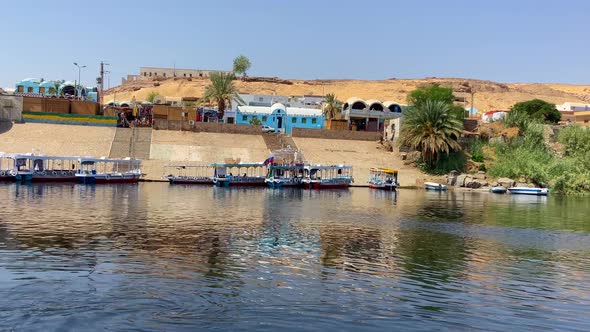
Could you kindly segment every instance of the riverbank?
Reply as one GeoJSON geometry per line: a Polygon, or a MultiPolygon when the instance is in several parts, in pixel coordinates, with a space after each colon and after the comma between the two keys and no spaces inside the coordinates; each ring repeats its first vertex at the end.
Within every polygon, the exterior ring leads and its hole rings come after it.
{"type": "MultiPolygon", "coordinates": [[[[146,175],[145,180],[154,181],[161,180],[166,171],[164,166],[171,163],[204,164],[223,162],[226,158],[239,159],[243,162],[262,162],[270,155],[270,151],[265,143],[263,135],[250,135],[219,133],[202,133],[146,129],[146,138],[135,148],[141,148],[143,156],[142,169],[146,175]]],[[[108,157],[126,156],[129,149],[125,140],[117,136],[117,128],[34,123],[5,125],[0,132],[0,151],[11,153],[23,153],[32,152],[49,155],[62,155],[108,157]]],[[[415,186],[417,182],[436,179],[424,174],[413,166],[405,165],[396,153],[386,152],[376,142],[292,137],[293,141],[304,154],[307,161],[318,164],[339,164],[346,163],[352,165],[354,169],[355,186],[364,186],[369,178],[369,170],[373,167],[387,167],[399,170],[399,181],[402,186],[415,186]]]]}

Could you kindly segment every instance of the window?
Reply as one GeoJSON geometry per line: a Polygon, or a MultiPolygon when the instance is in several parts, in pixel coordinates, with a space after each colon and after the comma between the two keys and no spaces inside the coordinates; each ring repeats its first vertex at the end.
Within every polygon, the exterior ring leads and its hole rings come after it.
{"type": "Polygon", "coordinates": [[[302,118],[301,121],[303,124],[306,124],[307,120],[307,118],[302,118]]]}
{"type": "Polygon", "coordinates": [[[262,102],[263,101],[263,97],[259,97],[259,101],[262,102]]]}
{"type": "Polygon", "coordinates": [[[144,72],[144,76],[147,76],[147,72],[144,72]]]}
{"type": "Polygon", "coordinates": [[[292,123],[297,123],[297,118],[295,117],[292,118],[292,123]]]}
{"type": "Polygon", "coordinates": [[[152,72],[150,72],[149,74],[150,78],[152,76],[152,72]]]}
{"type": "Polygon", "coordinates": [[[183,77],[186,77],[186,73],[183,73],[183,77]]]}
{"type": "Polygon", "coordinates": [[[166,77],[166,73],[163,73],[163,77],[166,77]]]}
{"type": "Polygon", "coordinates": [[[199,73],[199,77],[203,77],[203,74],[201,73],[199,73]]]}
{"type": "Polygon", "coordinates": [[[23,93],[24,91],[24,86],[20,85],[18,87],[17,85],[17,90],[19,93],[23,93]]]}
{"type": "Polygon", "coordinates": [[[242,121],[247,121],[247,116],[245,115],[242,116],[242,121]]]}
{"type": "Polygon", "coordinates": [[[39,94],[45,94],[45,87],[40,87],[39,90],[39,94]]]}
{"type": "Polygon", "coordinates": [[[192,73],[190,73],[189,76],[192,77],[192,73]]]}
{"type": "Polygon", "coordinates": [[[312,118],[312,124],[316,124],[317,122],[317,118],[312,118]]]}
{"type": "Polygon", "coordinates": [[[265,122],[268,120],[267,116],[262,116],[262,121],[265,122]]]}
{"type": "Polygon", "coordinates": [[[28,87],[27,90],[28,93],[32,93],[33,92],[33,88],[32,87],[28,87]]]}

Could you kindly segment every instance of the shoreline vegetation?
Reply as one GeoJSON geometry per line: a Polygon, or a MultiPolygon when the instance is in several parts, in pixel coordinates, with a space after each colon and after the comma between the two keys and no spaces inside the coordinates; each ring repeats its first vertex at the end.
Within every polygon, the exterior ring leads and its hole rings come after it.
{"type": "Polygon", "coordinates": [[[404,118],[399,145],[419,152],[420,156],[416,161],[416,166],[426,173],[432,175],[443,175],[452,172],[483,173],[494,178],[511,178],[515,182],[530,186],[550,188],[553,193],[565,195],[590,195],[590,152],[590,130],[577,124],[558,125],[561,116],[554,105],[538,99],[517,103],[511,109],[505,118],[495,122],[480,125],[478,132],[459,142],[463,128],[457,124],[458,113],[454,111],[452,89],[433,85],[417,89],[409,94],[408,101],[410,107],[404,118]]]}

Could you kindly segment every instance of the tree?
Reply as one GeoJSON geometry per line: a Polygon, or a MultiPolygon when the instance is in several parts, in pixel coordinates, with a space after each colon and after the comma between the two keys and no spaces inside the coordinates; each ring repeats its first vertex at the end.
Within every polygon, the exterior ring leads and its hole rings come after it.
{"type": "Polygon", "coordinates": [[[418,106],[408,109],[404,115],[400,140],[401,144],[412,148],[421,152],[423,161],[432,167],[442,153],[448,154],[453,151],[458,151],[462,149],[457,140],[462,132],[463,126],[462,122],[451,114],[449,105],[441,100],[427,100],[418,106]]]}
{"type": "Polygon", "coordinates": [[[549,103],[539,99],[533,99],[533,100],[522,102],[517,103],[511,108],[511,112],[515,112],[524,113],[530,116],[531,118],[543,121],[547,123],[557,123],[561,118],[560,112],[556,109],[554,104],[549,103]]]}
{"type": "Polygon", "coordinates": [[[262,125],[262,122],[256,117],[255,117],[251,119],[250,122],[251,125],[262,125]]]}
{"type": "Polygon", "coordinates": [[[335,94],[327,94],[324,102],[323,109],[323,114],[326,119],[332,119],[336,116],[337,112],[339,112],[341,103],[337,100],[335,94]]]}
{"type": "Polygon", "coordinates": [[[246,72],[248,71],[251,66],[251,62],[250,61],[247,57],[243,55],[240,55],[234,59],[233,66],[233,71],[237,74],[242,74],[243,78],[247,76],[246,72]]]}
{"type": "Polygon", "coordinates": [[[231,105],[232,98],[244,104],[246,104],[237,93],[236,86],[232,83],[235,78],[234,73],[216,72],[210,73],[210,84],[206,87],[202,98],[202,102],[205,101],[211,103],[217,104],[218,110],[218,119],[223,119],[225,107],[231,105]]]}
{"type": "Polygon", "coordinates": [[[61,85],[62,84],[58,82],[54,82],[54,87],[53,85],[54,91],[52,92],[53,91],[48,91],[51,93],[55,93],[56,96],[59,96],[59,90],[61,85]]]}
{"type": "Polygon", "coordinates": [[[443,87],[436,84],[420,87],[410,93],[407,98],[408,104],[415,107],[419,107],[428,101],[440,101],[448,105],[450,113],[459,120],[465,118],[465,111],[463,107],[454,104],[455,99],[452,88],[448,87],[443,87]]]}
{"type": "Polygon", "coordinates": [[[158,93],[154,91],[151,91],[148,95],[146,99],[146,101],[151,102],[149,103],[154,103],[155,100],[158,95],[158,93]]]}

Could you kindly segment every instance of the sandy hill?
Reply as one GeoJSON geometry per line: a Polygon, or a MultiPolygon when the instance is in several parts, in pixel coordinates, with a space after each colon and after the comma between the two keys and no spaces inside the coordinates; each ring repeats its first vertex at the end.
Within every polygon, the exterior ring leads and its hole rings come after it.
{"type": "MultiPolygon", "coordinates": [[[[236,80],[236,84],[240,92],[244,93],[290,95],[324,95],[328,93],[335,93],[338,99],[345,100],[353,96],[368,99],[374,98],[383,101],[389,100],[404,103],[409,92],[422,85],[435,83],[453,88],[456,96],[466,97],[467,101],[464,106],[469,106],[470,98],[469,89],[475,91],[474,107],[482,111],[494,109],[507,109],[517,102],[538,98],[557,104],[568,102],[585,102],[590,103],[590,85],[515,83],[508,84],[481,80],[453,78],[399,79],[392,79],[376,81],[356,80],[291,80],[256,78],[251,77],[249,81],[236,80]]],[[[204,89],[209,83],[209,79],[199,79],[171,78],[163,80],[154,81],[150,80],[129,82],[106,91],[105,101],[113,99],[121,101],[129,101],[134,97],[139,101],[144,100],[153,90],[161,96],[172,97],[200,97],[203,93],[204,89]]]]}

